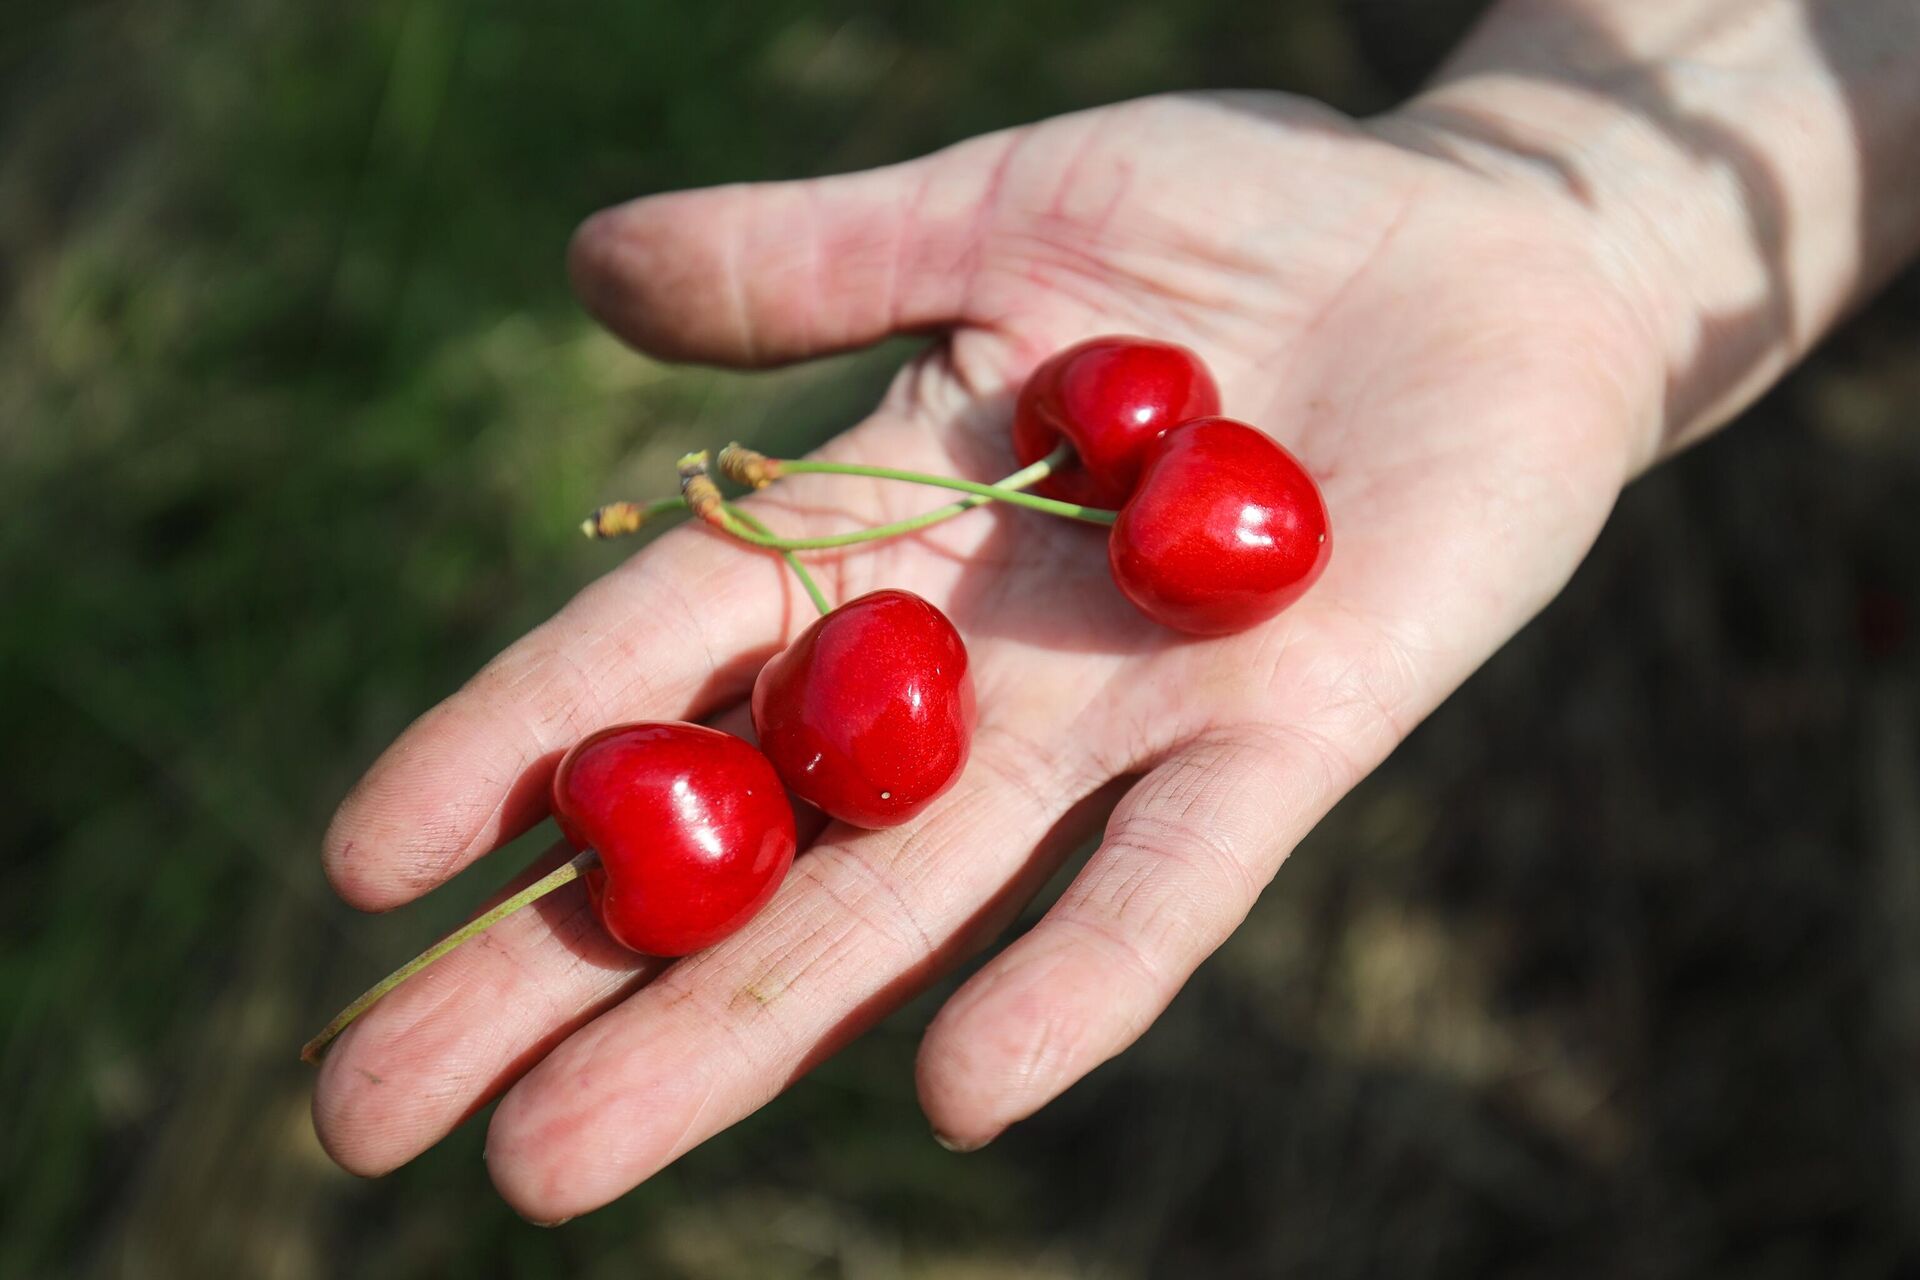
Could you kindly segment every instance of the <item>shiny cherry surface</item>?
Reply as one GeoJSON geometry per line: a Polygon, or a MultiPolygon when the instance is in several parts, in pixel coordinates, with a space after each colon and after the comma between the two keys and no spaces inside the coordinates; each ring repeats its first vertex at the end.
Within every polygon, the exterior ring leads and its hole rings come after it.
{"type": "Polygon", "coordinates": [[[1231,419],[1215,417],[1186,423],[1165,433],[1147,462],[1136,491],[1121,511],[1109,541],[1109,562],[1115,582],[1135,605],[1156,622],[1192,634],[1215,635],[1241,631],[1272,617],[1299,598],[1323,572],[1332,548],[1328,512],[1316,482],[1290,453],[1255,428],[1231,419]]]}
{"type": "Polygon", "coordinates": [[[561,761],[552,784],[553,809],[564,834],[577,847],[597,850],[601,864],[585,873],[591,904],[609,934],[628,948],[651,955],[680,956],[708,947],[743,926],[776,891],[797,851],[793,811],[772,764],[750,744],[734,736],[693,724],[654,722],[602,729],[574,746],[561,761]]]}
{"type": "Polygon", "coordinates": [[[1117,508],[1131,495],[1151,444],[1163,431],[1189,419],[1220,413],[1220,397],[1212,375],[1196,353],[1176,344],[1136,337],[1112,336],[1089,339],[1054,355],[1039,366],[1023,386],[1016,404],[1011,443],[1022,467],[1048,455],[1063,436],[1072,443],[1080,459],[1034,487],[1042,495],[1102,508],[1117,508]]]}
{"type": "Polygon", "coordinates": [[[793,792],[835,818],[861,827],[882,828],[908,821],[955,782],[967,761],[976,713],[967,649],[944,613],[913,593],[889,589],[858,597],[818,620],[761,670],[754,689],[751,710],[761,746],[793,792]]]}

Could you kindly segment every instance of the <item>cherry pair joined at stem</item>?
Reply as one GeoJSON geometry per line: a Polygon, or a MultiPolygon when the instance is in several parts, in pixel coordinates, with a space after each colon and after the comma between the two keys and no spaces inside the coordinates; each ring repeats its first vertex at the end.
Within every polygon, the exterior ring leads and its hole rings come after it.
{"type": "Polygon", "coordinates": [[[636,953],[675,957],[706,948],[737,930],[761,908],[783,880],[798,847],[786,786],[834,817],[865,827],[893,826],[916,815],[956,781],[968,757],[977,708],[964,644],[944,614],[911,592],[884,590],[861,597],[815,621],[787,650],[764,667],[754,689],[752,714],[766,752],[721,731],[684,723],[646,723],[603,729],[574,746],[559,763],[552,783],[551,806],[562,831],[581,853],[404,965],[349,1006],[302,1049],[302,1059],[315,1063],[336,1036],[394,987],[476,934],[577,878],[585,878],[592,910],[610,936],[636,953]]]}
{"type": "Polygon", "coordinates": [[[585,878],[591,908],[610,937],[638,953],[673,957],[704,949],[737,930],[761,908],[783,880],[797,850],[796,826],[786,787],[834,817],[864,827],[894,826],[915,816],[956,781],[968,758],[977,709],[965,644],[943,613],[911,592],[882,589],[824,614],[762,670],[754,688],[752,715],[765,752],[718,730],[682,723],[646,723],[603,729],[575,745],[560,761],[551,784],[551,808],[565,836],[580,854],[479,917],[386,978],[349,1006],[301,1050],[304,1061],[316,1062],[332,1040],[391,989],[484,929],[577,878],[585,878]]]}
{"type": "MultiPolygon", "coordinates": [[[[1108,541],[1109,567],[1117,587],[1143,614],[1163,625],[1198,636],[1228,634],[1266,621],[1304,594],[1324,569],[1332,548],[1327,510],[1315,481],[1292,454],[1250,425],[1218,416],[1218,387],[1202,360],[1188,348],[1148,339],[1112,336],[1088,340],[1050,357],[1025,381],[1016,404],[1011,439],[1024,467],[996,485],[870,465],[774,459],[734,444],[721,451],[717,466],[726,477],[755,489],[799,473],[859,475],[961,490],[970,497],[913,518],[867,529],[809,538],[777,537],[753,526],[721,498],[704,451],[681,459],[682,493],[694,513],[740,541],[782,550],[804,575],[792,552],[842,547],[916,532],[990,500],[1113,528],[1108,541]],[[1121,504],[1119,511],[1086,505],[1091,500],[1121,504]]],[[[632,504],[616,504],[589,517],[588,531],[603,537],[626,529],[608,513],[632,512],[632,504]]]]}
{"type": "MultiPolygon", "coordinates": [[[[1325,568],[1331,551],[1330,520],[1317,484],[1293,456],[1263,433],[1231,418],[1210,417],[1181,423],[1150,442],[1138,481],[1118,513],[1011,492],[993,493],[990,498],[1111,527],[1107,556],[1114,581],[1124,595],[1152,621],[1194,635],[1227,635],[1267,621],[1303,595],[1325,568]]],[[[910,532],[959,514],[999,487],[880,468],[769,459],[735,445],[722,452],[722,465],[737,474],[750,467],[777,475],[807,472],[870,475],[967,490],[981,496],[890,525],[815,538],[782,538],[745,525],[746,512],[723,502],[707,471],[706,454],[684,459],[688,505],[710,523],[746,543],[782,550],[791,560],[795,551],[847,546],[910,532]]],[[[607,526],[603,508],[588,522],[597,529],[607,526]]]]}
{"type": "Polygon", "coordinates": [[[672,722],[604,729],[579,743],[561,760],[552,783],[553,812],[571,844],[599,852],[599,864],[584,873],[593,906],[614,939],[640,953],[673,956],[701,950],[736,930],[761,907],[784,876],[795,852],[795,826],[787,788],[832,816],[862,827],[888,827],[910,819],[954,783],[968,758],[976,705],[965,646],[945,615],[915,594],[884,589],[856,599],[815,621],[785,651],[764,666],[755,684],[751,709],[761,748],[716,730],[672,722]]]}

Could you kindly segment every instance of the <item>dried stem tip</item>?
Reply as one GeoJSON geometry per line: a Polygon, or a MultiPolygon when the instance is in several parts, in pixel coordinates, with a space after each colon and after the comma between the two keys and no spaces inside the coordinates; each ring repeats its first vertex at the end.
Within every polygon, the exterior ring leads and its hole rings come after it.
{"type": "Polygon", "coordinates": [[[604,539],[633,534],[641,528],[648,518],[647,510],[634,502],[620,501],[597,507],[582,523],[582,532],[590,538],[604,539]]]}
{"type": "Polygon", "coordinates": [[[721,493],[709,474],[710,454],[704,450],[684,455],[677,464],[683,498],[691,512],[700,519],[724,527],[724,503],[721,493]]]}
{"type": "Polygon", "coordinates": [[[725,446],[718,455],[717,466],[722,475],[739,484],[755,489],[763,488],[782,475],[781,461],[735,442],[725,446]]]}

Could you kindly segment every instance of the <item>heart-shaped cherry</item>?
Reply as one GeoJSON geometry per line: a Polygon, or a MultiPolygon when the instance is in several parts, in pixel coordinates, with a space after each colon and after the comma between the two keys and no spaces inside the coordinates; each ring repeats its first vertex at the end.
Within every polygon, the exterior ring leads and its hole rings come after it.
{"type": "Polygon", "coordinates": [[[1165,430],[1187,420],[1220,413],[1220,395],[1211,374],[1198,355],[1181,345],[1138,337],[1110,336],[1087,340],[1053,355],[1034,370],[1017,398],[1011,437],[1016,457],[1023,467],[1048,455],[1064,436],[1074,447],[1079,459],[1035,486],[1038,494],[1084,505],[1113,509],[1131,496],[1151,443],[1165,430]]]}
{"type": "Polygon", "coordinates": [[[1324,570],[1331,548],[1328,514],[1316,482],[1290,453],[1253,427],[1228,418],[1214,417],[1187,422],[1166,432],[1147,461],[1135,493],[1119,513],[1108,546],[1113,579],[1133,603],[1156,622],[1192,634],[1215,635],[1240,631],[1274,616],[1302,595],[1324,570]]]}
{"type": "Polygon", "coordinates": [[[879,829],[908,821],[954,783],[966,763],[977,712],[967,651],[956,629],[941,611],[914,593],[886,588],[849,601],[813,623],[786,650],[764,665],[754,688],[751,708],[760,744],[789,788],[829,815],[857,826],[879,829]]]}
{"type": "Polygon", "coordinates": [[[597,850],[600,864],[584,873],[592,906],[608,933],[628,948],[650,955],[677,956],[704,949],[742,927],[770,898],[790,868],[797,844],[794,815],[780,780],[766,757],[740,738],[693,724],[660,722],[623,725],[602,730],[577,743],[560,761],[552,786],[553,808],[562,831],[575,846],[597,850]]]}

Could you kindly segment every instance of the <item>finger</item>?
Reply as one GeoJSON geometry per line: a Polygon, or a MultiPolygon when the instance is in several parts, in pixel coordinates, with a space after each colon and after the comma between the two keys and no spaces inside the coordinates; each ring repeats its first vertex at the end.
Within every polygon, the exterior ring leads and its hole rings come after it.
{"type": "Polygon", "coordinates": [[[792,182],[735,185],[641,198],[594,215],[576,233],[569,254],[570,272],[583,303],[609,328],[643,350],[668,358],[746,365],[772,364],[867,345],[896,332],[924,329],[964,320],[982,226],[981,213],[1005,138],[980,138],[920,160],[860,173],[792,182]]]}
{"type": "Polygon", "coordinates": [[[672,970],[564,1042],[504,1097],[491,1122],[486,1156],[496,1185],[512,1206],[534,1221],[554,1221],[601,1205],[636,1185],[682,1153],[755,1109],[1004,925],[1069,848],[1078,832],[1070,810],[1092,786],[1059,758],[1038,756],[1013,735],[983,727],[963,781],[915,823],[894,831],[858,832],[838,825],[803,859],[769,907],[741,934],[672,970]]]}
{"type": "Polygon", "coordinates": [[[807,607],[776,558],[750,552],[701,528],[673,532],[582,592],[555,616],[504,652],[458,692],[420,718],[380,757],[338,810],[323,843],[324,870],[343,899],[364,910],[388,910],[427,890],[545,816],[551,771],[565,748],[589,731],[626,720],[695,718],[745,693],[757,664],[807,607]]]}
{"type": "MultiPolygon", "coordinates": [[[[363,1177],[385,1174],[437,1142],[565,1035],[663,967],[665,962],[638,956],[614,942],[594,920],[583,884],[576,881],[505,919],[394,989],[343,1033],[322,1063],[313,1098],[313,1124],[323,1146],[340,1166],[363,1177]]],[[[501,890],[502,897],[526,886],[573,853],[561,843],[501,890]]]]}
{"type": "Polygon", "coordinates": [[[1138,783],[1115,810],[1101,848],[1043,920],[970,979],[939,1012],[924,1038],[916,1072],[922,1106],[942,1141],[965,1150],[984,1145],[1009,1124],[1034,1112],[1095,1067],[1124,1049],[1158,1016],[1194,970],[1237,926],[1294,844],[1359,773],[1317,738],[1263,731],[1214,737],[1191,745],[1138,783]]]}

